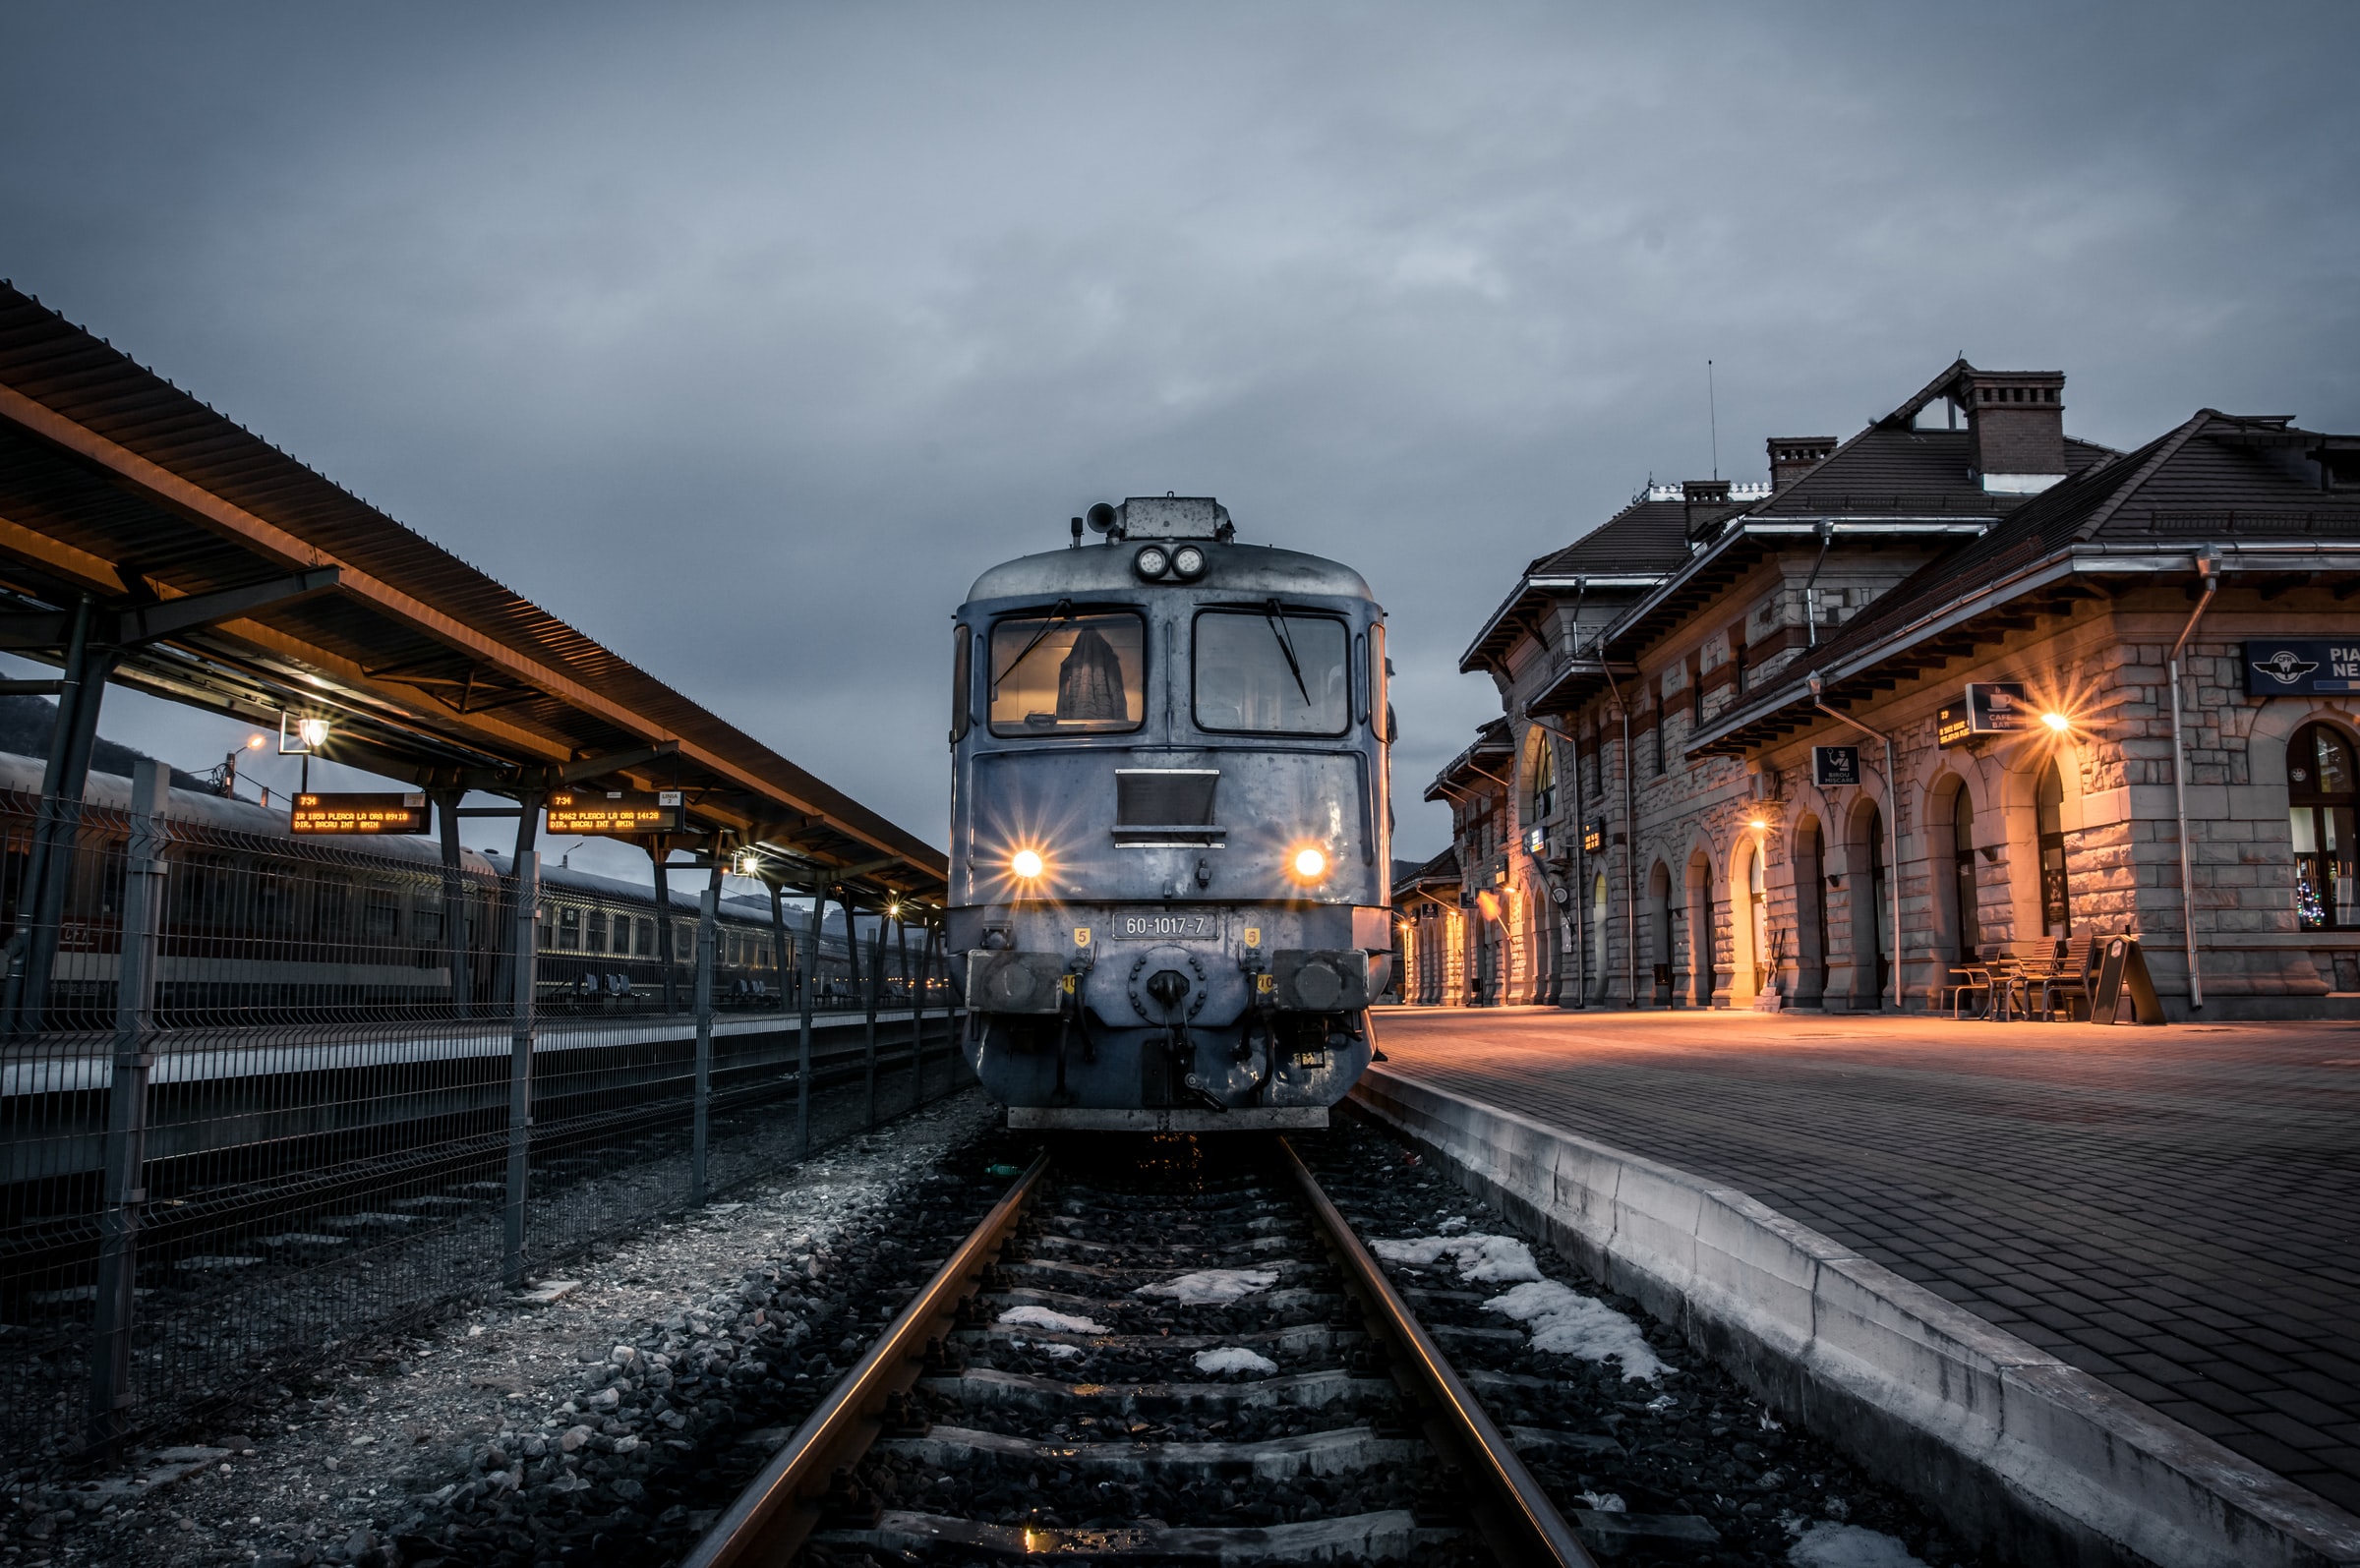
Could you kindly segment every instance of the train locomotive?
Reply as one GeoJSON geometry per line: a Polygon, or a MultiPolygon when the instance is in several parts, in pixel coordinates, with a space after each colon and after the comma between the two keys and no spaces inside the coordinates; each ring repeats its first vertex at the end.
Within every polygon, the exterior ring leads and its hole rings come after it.
{"type": "Polygon", "coordinates": [[[1357,571],[1315,555],[1237,541],[1228,511],[1212,498],[1166,495],[1092,506],[1065,549],[1020,557],[983,572],[955,615],[950,945],[969,1018],[964,1047],[980,1080],[1018,1128],[1223,1131],[1318,1127],[1367,1067],[1376,1045],[1366,1010],[1386,983],[1390,949],[1387,671],[1383,611],[1357,571]]]}

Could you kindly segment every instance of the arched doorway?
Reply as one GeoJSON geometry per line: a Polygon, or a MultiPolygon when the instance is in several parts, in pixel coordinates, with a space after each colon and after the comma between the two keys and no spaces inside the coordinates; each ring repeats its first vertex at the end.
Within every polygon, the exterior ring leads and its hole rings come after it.
{"type": "Polygon", "coordinates": [[[2315,723],[2298,729],[2289,746],[2287,765],[2290,831],[2295,861],[2295,895],[2299,926],[2306,931],[2360,928],[2360,908],[2354,874],[2355,808],[2360,806],[2360,777],[2350,739],[2328,725],[2315,723]]]}
{"type": "Polygon", "coordinates": [[[2036,817],[2042,927],[2044,935],[2063,939],[2071,935],[2071,910],[2064,837],[2061,824],[2063,790],[2059,766],[2052,758],[2043,769],[2036,787],[2036,817]]]}
{"type": "Polygon", "coordinates": [[[1797,972],[1793,1003],[1801,1006],[1817,1006],[1823,1003],[1829,976],[1825,886],[1826,865],[1824,836],[1817,820],[1806,818],[1798,826],[1794,840],[1796,907],[1797,972]]]}
{"type": "Polygon", "coordinates": [[[1848,888],[1848,937],[1853,959],[1852,1003],[1856,1009],[1873,1010],[1881,1008],[1890,978],[1890,966],[1885,831],[1880,807],[1869,802],[1856,815],[1848,888]]]}
{"type": "Polygon", "coordinates": [[[1733,954],[1734,979],[1746,981],[1745,996],[1760,996],[1770,988],[1779,957],[1773,949],[1768,916],[1765,847],[1757,838],[1741,838],[1739,849],[1740,872],[1736,892],[1742,904],[1733,910],[1733,945],[1741,949],[1733,954]]]}
{"type": "Polygon", "coordinates": [[[1672,883],[1668,867],[1659,859],[1651,869],[1648,890],[1648,967],[1652,988],[1652,1006],[1669,1007],[1673,1004],[1674,983],[1673,972],[1674,952],[1673,933],[1672,883]]]}
{"type": "Polygon", "coordinates": [[[1979,896],[1976,868],[1974,802],[1964,781],[1951,792],[1950,923],[1953,938],[1952,956],[1955,962],[1968,962],[1978,957],[1980,946],[1979,896]]]}
{"type": "Polygon", "coordinates": [[[1694,850],[1688,865],[1685,890],[1686,900],[1683,917],[1687,946],[1682,1000],[1686,1005],[1701,1008],[1710,1007],[1717,984],[1713,901],[1712,863],[1703,849],[1694,850]]]}

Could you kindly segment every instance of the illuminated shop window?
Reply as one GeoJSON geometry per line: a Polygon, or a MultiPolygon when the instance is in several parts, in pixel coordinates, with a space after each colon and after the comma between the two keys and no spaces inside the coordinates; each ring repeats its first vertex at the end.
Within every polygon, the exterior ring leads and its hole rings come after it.
{"type": "Polygon", "coordinates": [[[2360,804],[2360,782],[2356,782],[2353,749],[2348,738],[2326,725],[2313,724],[2297,730],[2288,753],[2289,824],[2295,862],[2295,898],[2300,927],[2305,930],[2360,928],[2360,907],[2355,906],[2354,853],[2355,806],[2360,804]]]}

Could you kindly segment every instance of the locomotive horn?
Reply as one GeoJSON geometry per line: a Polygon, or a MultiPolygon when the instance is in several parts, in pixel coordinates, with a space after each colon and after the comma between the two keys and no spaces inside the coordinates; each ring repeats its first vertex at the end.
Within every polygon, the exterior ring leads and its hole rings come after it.
{"type": "Polygon", "coordinates": [[[1118,528],[1118,515],[1114,506],[1103,501],[1091,505],[1086,515],[1088,526],[1099,534],[1113,534],[1118,528]]]}

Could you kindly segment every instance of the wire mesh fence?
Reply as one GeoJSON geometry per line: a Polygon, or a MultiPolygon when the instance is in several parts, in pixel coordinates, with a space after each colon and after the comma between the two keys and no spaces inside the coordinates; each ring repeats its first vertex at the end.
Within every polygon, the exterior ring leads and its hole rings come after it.
{"type": "Polygon", "coordinates": [[[0,1454],[22,1475],[169,1422],[375,1326],[516,1283],[596,1240],[777,1169],[808,1149],[964,1083],[939,958],[928,942],[821,930],[775,900],[678,900],[601,878],[467,853],[451,866],[428,841],[293,839],[280,818],[235,801],[164,788],[144,770],[136,784],[94,775],[81,809],[0,789],[0,921],[11,930],[0,1040],[0,1454]]]}

